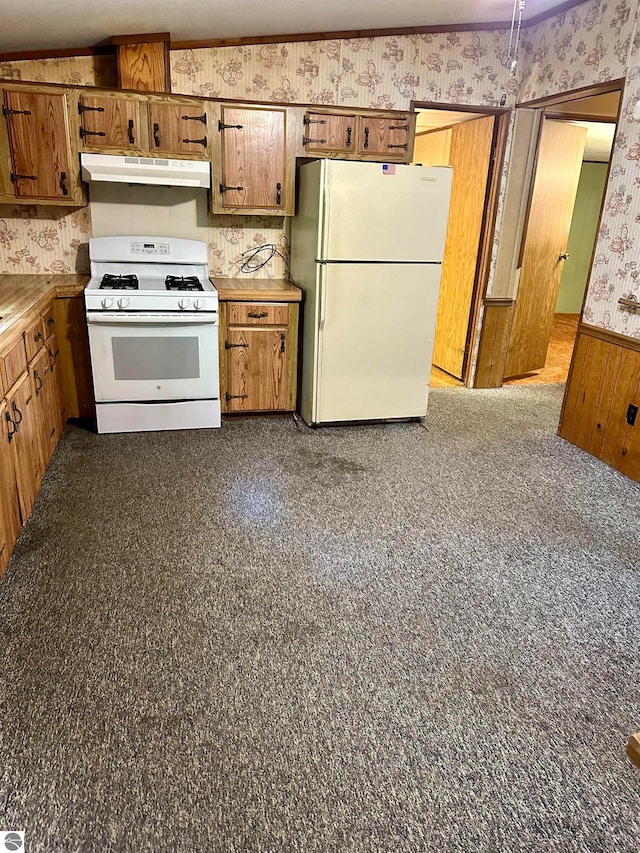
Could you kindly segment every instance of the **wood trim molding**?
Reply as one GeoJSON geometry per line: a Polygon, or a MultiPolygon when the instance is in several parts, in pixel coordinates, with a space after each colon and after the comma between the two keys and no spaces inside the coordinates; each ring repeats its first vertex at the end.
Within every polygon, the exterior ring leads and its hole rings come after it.
{"type": "Polygon", "coordinates": [[[580,323],[578,327],[578,333],[597,338],[604,341],[636,351],[640,352],[640,338],[634,338],[622,334],[584,323],[580,323]]]}
{"type": "Polygon", "coordinates": [[[629,758],[636,766],[640,767],[640,731],[631,736],[628,742],[626,751],[629,758]]]}
{"type": "Polygon", "coordinates": [[[443,102],[436,102],[417,100],[412,99],[409,108],[411,112],[421,109],[449,111],[463,113],[474,113],[478,115],[502,115],[506,113],[510,114],[511,110],[505,107],[490,107],[482,105],[473,105],[443,102]]]}
{"type": "Polygon", "coordinates": [[[576,121],[617,124],[617,117],[598,115],[590,115],[561,111],[545,110],[544,112],[546,117],[553,120],[576,121]]]}
{"type": "Polygon", "coordinates": [[[556,104],[568,102],[615,91],[623,92],[625,84],[625,78],[616,78],[616,79],[576,89],[517,103],[516,108],[527,108],[551,106],[556,104]]]}
{"type": "Polygon", "coordinates": [[[114,45],[114,46],[130,44],[162,42],[167,43],[171,41],[171,34],[168,32],[160,32],[158,33],[148,33],[140,34],[120,35],[112,36],[103,43],[106,45],[114,45]]]}

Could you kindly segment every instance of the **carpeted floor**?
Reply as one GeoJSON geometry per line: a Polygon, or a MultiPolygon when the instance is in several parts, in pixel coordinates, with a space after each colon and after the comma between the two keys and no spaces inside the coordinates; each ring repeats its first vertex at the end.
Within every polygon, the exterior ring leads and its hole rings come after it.
{"type": "Polygon", "coordinates": [[[562,386],[530,386],[493,391],[435,390],[426,423],[310,430],[284,418],[227,422],[219,432],[103,436],[69,429],[55,456],[0,590],[2,674],[0,741],[0,829],[27,829],[27,851],[39,851],[354,851],[400,853],[404,851],[637,851],[640,845],[640,773],[624,756],[627,736],[640,728],[640,585],[638,519],[640,487],[555,436],[562,386]]]}

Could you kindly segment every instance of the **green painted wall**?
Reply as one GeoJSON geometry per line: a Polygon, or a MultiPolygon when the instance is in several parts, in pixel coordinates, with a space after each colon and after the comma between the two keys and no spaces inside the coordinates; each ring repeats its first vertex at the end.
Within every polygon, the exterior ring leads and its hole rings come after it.
{"type": "Polygon", "coordinates": [[[585,162],[582,167],[573,215],[567,249],[569,257],[565,262],[555,309],[555,313],[580,313],[587,281],[596,235],[608,164],[585,162]]]}

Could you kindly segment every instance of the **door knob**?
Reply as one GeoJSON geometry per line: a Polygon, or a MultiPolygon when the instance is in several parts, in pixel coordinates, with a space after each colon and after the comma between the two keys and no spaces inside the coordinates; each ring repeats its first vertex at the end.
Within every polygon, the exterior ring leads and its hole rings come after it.
{"type": "Polygon", "coordinates": [[[558,260],[567,260],[569,257],[569,253],[565,252],[559,255],[558,260]]]}

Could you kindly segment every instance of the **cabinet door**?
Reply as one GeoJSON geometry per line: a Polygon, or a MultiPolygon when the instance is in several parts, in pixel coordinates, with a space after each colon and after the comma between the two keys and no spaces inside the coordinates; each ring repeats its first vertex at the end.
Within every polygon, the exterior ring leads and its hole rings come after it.
{"type": "Polygon", "coordinates": [[[60,378],[59,373],[59,358],[60,352],[55,334],[47,342],[47,353],[49,360],[48,386],[47,390],[49,405],[49,410],[51,414],[50,429],[50,440],[52,444],[52,453],[55,448],[61,436],[66,414],[63,409],[60,378]]]}
{"type": "Polygon", "coordinates": [[[20,529],[20,523],[18,497],[12,454],[10,449],[8,423],[6,419],[7,406],[4,401],[0,401],[0,561],[0,577],[2,577],[20,529]]]}
{"type": "Polygon", "coordinates": [[[7,398],[9,421],[10,444],[12,451],[18,491],[21,516],[23,523],[27,520],[38,492],[42,478],[42,465],[40,452],[38,414],[30,376],[27,372],[15,388],[11,396],[7,398]]]}
{"type": "Polygon", "coordinates": [[[8,125],[12,166],[12,180],[16,197],[20,198],[63,199],[70,196],[72,159],[67,119],[67,97],[65,93],[43,93],[30,91],[4,90],[4,102],[8,125]]]}
{"type": "Polygon", "coordinates": [[[228,329],[227,334],[228,361],[227,366],[227,403],[229,412],[281,410],[288,409],[289,385],[287,365],[288,334],[287,329],[249,328],[228,329]]]}
{"type": "Polygon", "coordinates": [[[208,137],[207,114],[203,103],[187,104],[150,101],[148,106],[149,114],[149,136],[151,152],[170,155],[207,155],[209,142],[208,137]]]}
{"type": "Polygon", "coordinates": [[[310,153],[329,152],[349,153],[354,151],[355,143],[356,115],[326,114],[307,112],[304,121],[305,126],[304,139],[305,150],[310,153]]]}
{"type": "Polygon", "coordinates": [[[135,99],[103,96],[99,97],[83,94],[79,98],[78,108],[80,115],[80,135],[84,148],[99,149],[136,150],[141,147],[141,139],[140,102],[135,99]]]}
{"type": "Polygon", "coordinates": [[[53,418],[56,410],[52,411],[51,386],[51,380],[49,368],[50,359],[46,349],[42,349],[31,364],[29,369],[37,414],[37,433],[43,472],[47,468],[54,448],[52,431],[54,427],[53,418]]]}
{"type": "Polygon", "coordinates": [[[220,131],[222,139],[221,146],[221,162],[222,180],[219,188],[224,208],[258,208],[284,211],[286,194],[285,181],[285,151],[286,111],[282,109],[240,108],[222,106],[221,111],[220,131]]]}
{"type": "Polygon", "coordinates": [[[359,121],[358,144],[358,153],[366,155],[384,155],[385,159],[402,159],[406,157],[408,149],[409,131],[409,119],[405,115],[391,118],[385,117],[360,116],[359,121]]]}

